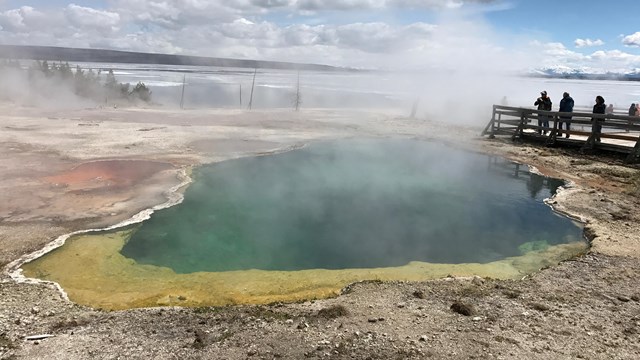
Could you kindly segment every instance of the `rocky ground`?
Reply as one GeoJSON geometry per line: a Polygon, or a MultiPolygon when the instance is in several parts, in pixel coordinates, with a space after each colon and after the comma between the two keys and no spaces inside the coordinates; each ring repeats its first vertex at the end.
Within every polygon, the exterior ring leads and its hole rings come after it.
{"type": "Polygon", "coordinates": [[[289,111],[240,112],[235,110],[174,112],[165,110],[123,109],[45,110],[4,106],[0,119],[0,263],[5,266],[70,231],[104,226],[127,219],[140,210],[163,202],[166,189],[179,183],[176,173],[190,165],[283,150],[314,140],[362,136],[388,136],[437,139],[533,165],[545,174],[570,180],[575,184],[550,201],[557,210],[584,220],[593,249],[587,254],[517,281],[449,278],[426,282],[359,283],[348,286],[338,298],[290,304],[212,308],[158,308],[105,312],[70,304],[54,286],[14,282],[4,272],[0,284],[0,358],[83,359],[87,358],[230,359],[413,359],[431,358],[474,359],[486,358],[575,359],[640,359],[640,213],[640,176],[637,168],[627,166],[614,157],[600,154],[585,156],[573,150],[513,143],[508,139],[483,139],[477,136],[484,123],[467,126],[453,126],[377,113],[309,110],[296,113],[289,111]],[[169,164],[170,168],[160,167],[155,173],[117,187],[103,175],[65,186],[49,181],[85,162],[116,159],[147,160],[169,164]]]}

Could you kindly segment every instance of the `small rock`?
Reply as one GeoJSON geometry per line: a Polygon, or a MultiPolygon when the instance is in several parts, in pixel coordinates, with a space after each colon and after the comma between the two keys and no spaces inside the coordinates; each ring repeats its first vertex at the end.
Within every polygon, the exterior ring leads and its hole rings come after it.
{"type": "Polygon", "coordinates": [[[540,303],[532,303],[531,305],[533,309],[540,311],[547,311],[551,308],[550,307],[544,304],[540,303]]]}
{"type": "Polygon", "coordinates": [[[34,314],[34,315],[39,313],[40,312],[40,308],[36,306],[35,306],[31,309],[31,313],[34,314]]]}
{"type": "Polygon", "coordinates": [[[27,336],[26,335],[25,340],[30,341],[36,341],[49,338],[55,336],[51,334],[41,334],[39,335],[35,335],[27,336]]]}
{"type": "Polygon", "coordinates": [[[460,301],[455,301],[450,307],[451,310],[462,315],[466,316],[470,316],[474,314],[475,314],[475,310],[472,305],[468,304],[466,304],[460,301]]]}
{"type": "Polygon", "coordinates": [[[621,295],[617,296],[617,298],[619,301],[625,302],[629,302],[631,299],[625,296],[621,295]]]}
{"type": "Polygon", "coordinates": [[[297,329],[304,329],[309,327],[309,324],[305,322],[300,322],[302,323],[298,324],[297,329]]]}
{"type": "Polygon", "coordinates": [[[397,306],[398,308],[402,308],[406,307],[406,303],[402,302],[398,303],[397,306]]]}
{"type": "Polygon", "coordinates": [[[473,316],[472,321],[477,322],[482,320],[482,318],[480,317],[474,317],[473,316]]]}
{"type": "Polygon", "coordinates": [[[419,341],[426,342],[428,340],[428,336],[426,335],[421,335],[419,339],[419,341]]]}
{"type": "Polygon", "coordinates": [[[474,277],[471,282],[472,282],[473,285],[480,286],[485,282],[485,280],[478,276],[474,276],[474,277]]]}
{"type": "Polygon", "coordinates": [[[293,324],[294,321],[292,319],[288,319],[284,322],[287,324],[293,324]]]}
{"type": "Polygon", "coordinates": [[[417,298],[422,299],[426,298],[424,292],[420,290],[415,290],[412,295],[417,298]]]}
{"type": "Polygon", "coordinates": [[[373,323],[375,323],[379,320],[376,318],[370,318],[369,317],[368,322],[373,323]]]}
{"type": "Polygon", "coordinates": [[[199,330],[195,330],[194,335],[195,333],[195,338],[193,343],[193,347],[196,348],[203,348],[210,344],[211,339],[210,338],[209,334],[202,330],[198,329],[199,330]]]}
{"type": "Polygon", "coordinates": [[[634,302],[639,302],[640,300],[640,295],[633,295],[632,297],[631,295],[631,300],[636,301],[634,302]]]}

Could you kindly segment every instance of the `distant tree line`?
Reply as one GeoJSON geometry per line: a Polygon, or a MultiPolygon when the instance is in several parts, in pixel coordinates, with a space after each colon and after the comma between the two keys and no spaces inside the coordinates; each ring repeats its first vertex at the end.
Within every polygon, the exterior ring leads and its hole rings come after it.
{"type": "MultiPolygon", "coordinates": [[[[78,66],[72,69],[68,62],[60,63],[50,62],[46,61],[35,61],[26,71],[30,82],[35,88],[41,79],[48,79],[58,86],[65,86],[71,89],[78,96],[94,100],[98,102],[120,102],[124,101],[133,102],[140,101],[149,103],[151,100],[151,91],[144,83],[139,82],[133,87],[128,83],[121,83],[117,81],[113,72],[110,68],[103,82],[102,77],[102,70],[95,71],[92,69],[85,70],[78,66]]],[[[5,60],[0,63],[0,67],[22,70],[20,63],[14,60],[5,60]]]]}

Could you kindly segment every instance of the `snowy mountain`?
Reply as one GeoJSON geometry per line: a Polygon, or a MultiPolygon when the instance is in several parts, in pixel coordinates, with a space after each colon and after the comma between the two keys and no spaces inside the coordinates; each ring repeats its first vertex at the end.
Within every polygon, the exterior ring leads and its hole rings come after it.
{"type": "Polygon", "coordinates": [[[539,68],[529,69],[527,75],[535,77],[563,78],[572,79],[602,79],[619,80],[640,81],[640,68],[637,68],[630,71],[621,70],[610,70],[606,71],[602,69],[592,68],[586,67],[576,68],[560,65],[552,66],[539,68]]]}

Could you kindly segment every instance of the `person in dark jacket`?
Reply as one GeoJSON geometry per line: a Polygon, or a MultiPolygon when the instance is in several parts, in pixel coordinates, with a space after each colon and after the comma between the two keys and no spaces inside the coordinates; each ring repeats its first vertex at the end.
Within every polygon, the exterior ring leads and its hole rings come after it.
{"type": "MultiPolygon", "coordinates": [[[[628,111],[628,116],[636,116],[638,112],[638,109],[636,104],[634,103],[632,103],[628,111]]],[[[628,125],[632,125],[633,122],[630,119],[628,122],[628,125]]],[[[630,132],[629,127],[628,129],[627,127],[626,132],[630,132]]]]}
{"type": "MultiPolygon", "coordinates": [[[[567,112],[572,113],[574,106],[574,101],[568,92],[564,92],[563,97],[560,102],[559,109],[560,112],[567,112]]],[[[571,116],[560,116],[559,118],[560,120],[558,125],[558,129],[562,131],[562,127],[563,121],[566,125],[566,133],[565,137],[568,138],[570,137],[569,130],[570,132],[571,116]]]]}
{"type": "MultiPolygon", "coordinates": [[[[538,98],[534,104],[534,106],[538,105],[538,110],[551,111],[552,107],[552,103],[550,98],[547,95],[547,91],[541,91],[541,97],[538,98]]],[[[549,115],[544,115],[538,114],[538,127],[544,127],[544,135],[546,135],[549,128],[549,115]]],[[[539,135],[543,133],[543,129],[539,129],[538,131],[539,135]]]]}
{"type": "MultiPolygon", "coordinates": [[[[595,141],[600,143],[601,139],[600,136],[602,128],[602,122],[604,122],[604,118],[592,118],[592,131],[595,136],[595,141]]],[[[592,114],[605,114],[606,108],[605,99],[601,96],[598,95],[595,99],[596,103],[593,107],[592,114]]]]}

